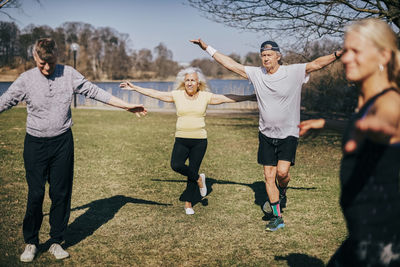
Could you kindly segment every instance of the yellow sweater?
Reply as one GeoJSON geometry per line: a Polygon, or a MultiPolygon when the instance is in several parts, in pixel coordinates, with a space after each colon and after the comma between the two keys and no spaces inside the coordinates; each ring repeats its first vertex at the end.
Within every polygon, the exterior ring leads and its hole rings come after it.
{"type": "Polygon", "coordinates": [[[207,138],[207,133],[205,129],[205,120],[206,110],[209,103],[213,94],[209,92],[200,91],[196,99],[191,100],[186,97],[184,90],[175,90],[171,92],[175,103],[177,115],[176,130],[175,137],[186,138],[196,138],[198,139],[207,138]]]}

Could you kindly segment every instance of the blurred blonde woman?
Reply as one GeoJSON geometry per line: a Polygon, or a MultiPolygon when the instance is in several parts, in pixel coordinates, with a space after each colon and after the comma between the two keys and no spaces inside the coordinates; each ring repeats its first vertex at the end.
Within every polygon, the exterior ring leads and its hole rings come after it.
{"type": "Polygon", "coordinates": [[[139,87],[129,82],[124,82],[120,84],[121,88],[135,91],[147,96],[166,102],[174,103],[176,107],[177,120],[176,124],[175,141],[171,158],[171,168],[175,171],[187,177],[187,184],[186,189],[182,195],[181,200],[185,201],[184,209],[186,214],[190,215],[194,214],[192,203],[200,191],[201,198],[207,195],[206,178],[204,173],[199,174],[199,169],[207,148],[207,133],[205,129],[205,121],[206,109],[209,104],[213,105],[251,100],[255,100],[255,95],[243,96],[229,94],[229,95],[214,94],[209,92],[207,82],[202,72],[199,68],[190,67],[180,71],[177,75],[173,91],[165,92],[152,89],[139,87]],[[189,158],[189,165],[184,164],[189,158]]]}
{"type": "MultiPolygon", "coordinates": [[[[400,180],[400,93],[399,88],[400,74],[400,54],[397,47],[397,37],[387,23],[377,19],[364,19],[351,24],[347,29],[344,42],[344,52],[341,58],[348,81],[355,83],[360,89],[359,99],[357,111],[348,124],[343,137],[343,155],[340,174],[341,188],[341,195],[340,202],[348,228],[348,237],[329,262],[328,266],[400,266],[400,180]]],[[[325,126],[337,128],[339,124],[321,119],[304,121],[299,125],[301,135],[312,129],[319,129],[325,126]]]]}

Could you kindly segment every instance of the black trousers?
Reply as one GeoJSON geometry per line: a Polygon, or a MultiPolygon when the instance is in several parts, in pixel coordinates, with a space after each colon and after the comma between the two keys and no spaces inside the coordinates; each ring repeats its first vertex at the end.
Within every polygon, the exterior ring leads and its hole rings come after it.
{"type": "Polygon", "coordinates": [[[207,148],[207,139],[180,138],[176,137],[171,158],[171,168],[175,171],[188,177],[186,189],[183,193],[181,197],[181,201],[193,202],[196,196],[199,192],[197,181],[199,177],[199,169],[207,148]],[[187,159],[189,159],[189,164],[187,165],[185,164],[187,159]]]}
{"type": "Polygon", "coordinates": [[[39,232],[43,218],[42,206],[44,198],[46,181],[49,183],[49,195],[51,200],[51,204],[49,220],[50,224],[50,243],[60,243],[64,240],[63,236],[67,226],[70,214],[71,197],[73,180],[74,150],[72,131],[68,131],[56,137],[44,138],[39,138],[26,134],[23,153],[26,172],[26,178],[28,185],[28,195],[26,212],[23,223],[23,234],[25,243],[39,245],[39,232]]]}

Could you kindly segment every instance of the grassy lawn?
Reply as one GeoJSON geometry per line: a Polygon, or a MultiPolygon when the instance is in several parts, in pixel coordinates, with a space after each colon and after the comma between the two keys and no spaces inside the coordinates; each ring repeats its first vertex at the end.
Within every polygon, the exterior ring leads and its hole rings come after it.
{"type": "MultiPolygon", "coordinates": [[[[201,168],[206,175],[209,195],[194,206],[196,214],[192,216],[184,215],[183,203],[178,200],[186,184],[186,178],[173,172],[169,166],[170,156],[173,144],[176,116],[172,113],[151,113],[142,119],[123,111],[73,109],[75,150],[75,169],[71,216],[66,239],[68,251],[71,257],[63,261],[57,261],[47,252],[40,253],[31,266],[252,266],[324,266],[345,237],[346,229],[338,202],[339,192],[340,136],[329,132],[312,139],[300,139],[295,165],[291,170],[291,181],[288,192],[288,205],[283,214],[286,227],[274,233],[264,231],[266,223],[261,207],[266,197],[262,168],[256,162],[258,142],[257,131],[258,115],[232,114],[209,114],[206,119],[208,134],[208,149],[201,168]]],[[[0,266],[20,266],[19,255],[23,252],[22,222],[26,205],[27,188],[22,154],[25,129],[26,111],[22,108],[15,108],[0,114],[0,266]]],[[[47,192],[44,203],[45,215],[40,233],[41,243],[45,243],[49,236],[48,214],[50,203],[47,192]]]]}

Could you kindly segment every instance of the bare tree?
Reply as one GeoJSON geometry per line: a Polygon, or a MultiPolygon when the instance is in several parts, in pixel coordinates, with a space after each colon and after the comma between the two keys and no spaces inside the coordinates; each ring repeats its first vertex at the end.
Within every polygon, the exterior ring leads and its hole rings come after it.
{"type": "Polygon", "coordinates": [[[217,77],[219,72],[221,72],[221,66],[213,60],[207,58],[204,58],[200,59],[196,59],[191,62],[191,66],[200,68],[207,77],[211,77],[213,78],[217,77]]]}
{"type": "Polygon", "coordinates": [[[165,78],[176,74],[178,69],[179,68],[177,63],[172,60],[173,56],[173,55],[172,51],[167,48],[164,43],[159,43],[154,49],[156,56],[155,63],[154,61],[156,71],[158,76],[162,78],[165,78]]]}
{"type": "Polygon", "coordinates": [[[245,65],[256,66],[260,66],[262,64],[260,56],[258,52],[249,52],[245,55],[243,63],[245,65]]]}
{"type": "MultiPolygon", "coordinates": [[[[0,0],[0,14],[3,14],[9,17],[10,19],[15,20],[13,17],[8,14],[8,13],[4,10],[14,8],[23,10],[22,9],[22,1],[20,0],[0,0]]],[[[34,0],[39,4],[40,4],[40,0],[34,0]]]]}
{"type": "MultiPolygon", "coordinates": [[[[237,76],[239,78],[241,77],[235,74],[234,74],[219,64],[215,62],[215,61],[208,58],[201,58],[203,59],[197,59],[193,60],[190,64],[191,66],[200,68],[207,77],[212,78],[220,78],[233,77],[237,76]]],[[[236,54],[227,55],[235,60],[235,61],[240,62],[240,56],[236,54]]]]}
{"type": "Polygon", "coordinates": [[[399,32],[400,26],[400,5],[399,0],[384,0],[372,1],[368,0],[364,1],[358,0],[331,0],[327,1],[313,0],[282,0],[278,1],[274,0],[188,0],[190,5],[202,11],[206,17],[214,21],[236,28],[279,34],[287,33],[287,36],[299,37],[303,40],[319,38],[323,36],[340,37],[343,33],[344,27],[347,23],[356,19],[375,17],[380,18],[385,20],[396,28],[395,31],[399,32]]]}
{"type": "Polygon", "coordinates": [[[140,49],[137,54],[135,66],[137,70],[146,71],[151,71],[152,67],[152,63],[153,57],[151,50],[147,49],[140,49]]]}
{"type": "Polygon", "coordinates": [[[4,22],[0,21],[0,66],[11,65],[15,62],[15,57],[18,53],[18,48],[19,50],[17,39],[19,34],[19,30],[17,25],[13,22],[4,22]]]}
{"type": "Polygon", "coordinates": [[[19,0],[0,0],[0,9],[3,8],[20,8],[21,6],[21,4],[19,0]]]}

